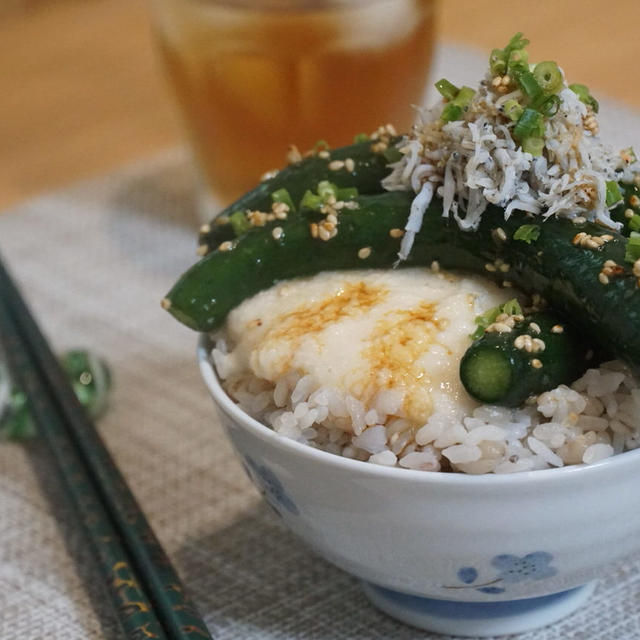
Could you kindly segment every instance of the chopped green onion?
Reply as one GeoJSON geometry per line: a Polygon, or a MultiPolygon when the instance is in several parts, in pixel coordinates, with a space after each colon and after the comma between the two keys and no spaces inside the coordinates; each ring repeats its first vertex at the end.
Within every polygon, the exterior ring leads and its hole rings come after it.
{"type": "Polygon", "coordinates": [[[475,90],[466,86],[462,86],[452,102],[452,103],[461,107],[467,107],[471,102],[475,94],[475,90]]]}
{"type": "Polygon", "coordinates": [[[525,48],[529,43],[528,39],[523,38],[523,33],[518,33],[512,37],[504,49],[496,49],[492,50],[489,60],[490,71],[494,75],[502,75],[505,73],[518,73],[526,68],[527,58],[525,48]]]}
{"type": "Polygon", "coordinates": [[[323,140],[317,140],[314,146],[314,151],[329,150],[330,146],[327,141],[323,140]]]}
{"type": "Polygon", "coordinates": [[[317,193],[324,201],[331,196],[337,197],[338,189],[336,185],[328,181],[325,180],[318,182],[317,193]]]}
{"type": "Polygon", "coordinates": [[[629,229],[635,232],[640,232],[640,215],[634,214],[632,218],[629,220],[628,225],[629,229]]]}
{"type": "Polygon", "coordinates": [[[535,79],[543,91],[548,94],[555,94],[562,88],[563,82],[562,73],[556,63],[552,61],[545,61],[537,64],[533,72],[535,79]]]}
{"type": "Polygon", "coordinates": [[[516,100],[511,99],[505,102],[503,106],[503,111],[505,115],[511,120],[515,122],[520,118],[524,110],[521,104],[516,100]]]}
{"type": "Polygon", "coordinates": [[[504,50],[507,56],[513,51],[519,50],[523,50],[530,42],[528,39],[524,38],[522,32],[518,32],[512,37],[507,45],[504,50]]]}
{"type": "Polygon", "coordinates": [[[449,122],[461,119],[463,114],[463,108],[451,102],[446,104],[441,114],[441,119],[445,122],[449,122]]]}
{"type": "Polygon", "coordinates": [[[522,143],[522,148],[525,153],[530,153],[533,157],[538,157],[542,155],[544,147],[544,139],[537,137],[530,137],[525,139],[522,143]]]}
{"type": "Polygon", "coordinates": [[[403,155],[400,151],[396,146],[391,146],[384,150],[382,155],[383,155],[389,164],[394,163],[402,159],[403,155]]]}
{"type": "Polygon", "coordinates": [[[580,84],[572,84],[568,87],[577,95],[581,102],[592,108],[595,113],[598,113],[599,109],[599,104],[597,100],[591,95],[587,86],[580,84]]]}
{"type": "Polygon", "coordinates": [[[529,70],[527,50],[519,49],[511,52],[508,57],[507,66],[507,73],[512,76],[517,76],[522,73],[529,70]]]}
{"type": "Polygon", "coordinates": [[[540,112],[546,117],[552,117],[557,113],[561,103],[561,98],[557,95],[550,95],[540,106],[540,112]]]}
{"type": "Polygon", "coordinates": [[[300,208],[306,208],[314,210],[319,210],[324,203],[323,198],[316,194],[314,194],[308,189],[304,194],[302,199],[300,203],[300,208]]]}
{"type": "Polygon", "coordinates": [[[282,188],[277,190],[271,194],[271,198],[273,203],[281,202],[286,204],[289,206],[290,210],[295,211],[295,207],[292,199],[287,189],[286,188],[282,188]]]}
{"type": "Polygon", "coordinates": [[[493,76],[502,75],[506,72],[507,66],[507,62],[506,57],[502,49],[493,49],[490,55],[489,62],[490,70],[493,76]]]}
{"type": "Polygon", "coordinates": [[[500,306],[501,313],[506,313],[509,315],[521,315],[522,311],[521,307],[516,297],[512,299],[507,301],[500,306]]]}
{"type": "Polygon", "coordinates": [[[233,229],[236,236],[242,235],[250,229],[251,229],[251,222],[247,218],[244,211],[239,210],[232,213],[229,217],[229,221],[233,229]]]}
{"type": "Polygon", "coordinates": [[[611,207],[622,200],[623,196],[618,185],[616,181],[611,180],[606,182],[606,206],[610,208],[611,207]]]}
{"type": "Polygon", "coordinates": [[[517,76],[517,80],[522,90],[528,98],[530,104],[534,105],[537,104],[541,97],[543,97],[543,91],[540,85],[536,79],[533,73],[527,70],[522,72],[517,76]]]}
{"type": "Polygon", "coordinates": [[[344,188],[339,188],[337,191],[337,197],[336,195],[337,200],[342,201],[351,200],[358,197],[359,193],[357,187],[346,187],[344,188]]]}
{"type": "Polygon", "coordinates": [[[458,95],[459,89],[449,81],[443,78],[438,81],[434,85],[441,95],[447,100],[451,101],[458,95]]]}
{"type": "Polygon", "coordinates": [[[538,239],[540,235],[540,229],[538,225],[530,224],[524,224],[519,227],[515,232],[513,236],[514,240],[520,240],[528,244],[530,244],[538,239]]]}
{"type": "Polygon", "coordinates": [[[481,337],[482,337],[487,327],[491,325],[501,313],[505,313],[509,315],[518,315],[522,314],[522,310],[518,300],[514,298],[502,304],[492,308],[475,318],[475,322],[478,326],[474,333],[470,336],[473,341],[481,337]]]}
{"type": "Polygon", "coordinates": [[[625,252],[625,261],[631,263],[635,263],[640,257],[640,233],[635,232],[631,232],[630,236],[627,241],[625,252]]]}
{"type": "Polygon", "coordinates": [[[355,144],[367,142],[370,140],[370,136],[364,133],[359,133],[354,136],[353,140],[355,144]]]}
{"type": "Polygon", "coordinates": [[[531,137],[540,138],[544,135],[544,123],[542,114],[535,110],[530,108],[526,108],[513,130],[513,134],[516,139],[521,141],[531,137]]]}

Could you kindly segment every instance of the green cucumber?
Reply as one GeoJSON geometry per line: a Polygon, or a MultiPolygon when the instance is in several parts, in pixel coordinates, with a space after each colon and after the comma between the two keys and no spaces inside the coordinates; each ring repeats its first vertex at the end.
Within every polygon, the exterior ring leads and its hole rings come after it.
{"type": "Polygon", "coordinates": [[[569,384],[578,378],[592,362],[593,353],[572,327],[555,315],[547,312],[541,312],[525,316],[511,316],[514,326],[508,331],[509,324],[504,322],[496,323],[469,347],[460,362],[460,379],[470,395],[481,402],[506,406],[520,406],[529,396],[538,394],[563,384],[569,384]]]}
{"type": "MultiPolygon", "coordinates": [[[[267,212],[271,210],[272,200],[271,195],[281,189],[286,189],[297,207],[307,189],[315,190],[319,182],[327,180],[341,188],[355,187],[360,194],[382,193],[381,181],[389,172],[388,166],[389,160],[383,152],[372,152],[372,142],[368,141],[330,150],[328,159],[317,155],[311,156],[284,168],[273,177],[264,181],[223,210],[217,217],[203,227],[199,236],[199,253],[203,255],[215,249],[223,242],[232,240],[238,236],[228,220],[235,211],[257,210],[267,212]],[[351,158],[355,164],[351,172],[345,167],[335,170],[329,168],[330,163],[337,160],[343,161],[351,158]]],[[[391,144],[396,142],[401,138],[394,138],[391,144]]],[[[273,227],[275,223],[267,226],[273,227]]]]}
{"type": "MultiPolygon", "coordinates": [[[[631,363],[640,365],[640,290],[630,265],[624,262],[626,240],[622,235],[593,223],[575,224],[565,219],[541,220],[516,212],[506,221],[502,209],[492,206],[487,207],[477,231],[463,233],[452,219],[442,218],[442,202],[435,198],[425,213],[421,231],[417,234],[411,255],[401,266],[428,265],[437,260],[444,269],[461,269],[482,274],[498,282],[542,295],[552,308],[594,339],[606,350],[631,363]],[[577,232],[608,238],[596,250],[573,242],[577,232]],[[521,225],[532,223],[539,225],[537,237],[524,240],[513,239],[521,225]],[[611,277],[603,278],[608,259],[618,265],[611,277]]],[[[396,263],[399,240],[390,239],[389,229],[404,228],[414,194],[396,192],[358,198],[359,209],[341,212],[338,236],[326,242],[310,236],[309,219],[303,214],[282,222],[282,236],[277,240],[268,232],[246,234],[236,240],[233,251],[211,253],[186,272],[169,293],[163,304],[178,320],[199,331],[211,331],[221,326],[230,310],[250,296],[280,280],[309,275],[331,269],[390,268],[396,263]],[[358,258],[359,249],[367,247],[372,249],[366,259],[358,258]]]]}

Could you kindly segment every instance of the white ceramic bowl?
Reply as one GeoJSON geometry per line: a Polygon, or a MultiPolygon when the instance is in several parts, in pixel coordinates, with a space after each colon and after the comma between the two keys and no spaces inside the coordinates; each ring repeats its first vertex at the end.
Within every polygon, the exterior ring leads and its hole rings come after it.
{"type": "Polygon", "coordinates": [[[362,580],[368,597],[382,610],[414,626],[457,635],[490,635],[519,632],[555,621],[577,608],[592,593],[595,578],[624,556],[640,551],[640,449],[593,464],[505,475],[474,476],[390,468],[336,456],[280,436],[242,411],[223,391],[209,359],[210,343],[202,336],[197,352],[201,371],[235,449],[267,502],[280,514],[289,528],[329,561],[362,580]]]}

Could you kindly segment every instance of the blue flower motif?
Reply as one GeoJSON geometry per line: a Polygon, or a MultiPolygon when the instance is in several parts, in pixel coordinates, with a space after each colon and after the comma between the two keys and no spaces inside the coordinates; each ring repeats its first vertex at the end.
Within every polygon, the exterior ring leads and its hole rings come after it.
{"type": "Polygon", "coordinates": [[[463,567],[458,570],[457,575],[462,582],[466,584],[472,584],[478,578],[478,574],[477,570],[473,567],[463,567]]]}
{"type": "Polygon", "coordinates": [[[505,584],[515,583],[530,579],[537,580],[551,577],[557,574],[557,569],[549,564],[554,559],[551,553],[538,551],[526,555],[522,557],[508,554],[497,555],[491,561],[491,565],[501,572],[492,577],[488,576],[478,583],[479,573],[476,568],[471,566],[460,567],[457,572],[457,577],[464,584],[460,585],[445,585],[444,588],[451,589],[472,589],[489,594],[500,594],[506,592],[505,584]]]}
{"type": "Polygon", "coordinates": [[[268,503],[279,513],[281,507],[285,509],[294,515],[299,515],[299,511],[296,505],[286,493],[282,484],[273,471],[264,465],[259,464],[246,455],[245,459],[250,476],[261,490],[268,503]]]}
{"type": "Polygon", "coordinates": [[[500,571],[498,578],[507,583],[516,583],[524,580],[531,579],[538,580],[551,577],[557,573],[557,569],[549,564],[554,559],[550,553],[540,551],[528,554],[522,557],[506,554],[495,556],[492,560],[490,564],[500,571]]]}
{"type": "Polygon", "coordinates": [[[488,586],[484,587],[480,587],[476,589],[478,591],[489,594],[499,594],[505,592],[505,589],[501,587],[491,586],[488,586]]]}

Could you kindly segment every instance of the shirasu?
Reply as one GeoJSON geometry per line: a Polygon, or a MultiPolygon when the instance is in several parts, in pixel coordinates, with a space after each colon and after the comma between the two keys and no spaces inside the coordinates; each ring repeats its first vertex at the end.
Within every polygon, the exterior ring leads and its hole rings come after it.
{"type": "Polygon", "coordinates": [[[630,162],[603,144],[599,137],[585,126],[585,118],[595,114],[567,87],[558,92],[559,103],[557,112],[546,119],[542,155],[537,157],[523,150],[512,134],[515,124],[502,111],[507,100],[523,99],[519,89],[503,95],[493,90],[491,74],[487,74],[461,120],[445,123],[441,119],[443,103],[419,111],[420,121],[398,145],[402,158],[391,166],[392,171],[382,184],[386,190],[410,190],[416,193],[405,228],[405,232],[398,255],[401,261],[409,256],[415,237],[421,227],[424,213],[436,195],[442,199],[443,216],[453,216],[462,231],[476,230],[488,204],[503,207],[507,218],[515,211],[524,211],[544,219],[554,216],[572,217],[581,216],[613,228],[621,226],[611,219],[606,200],[606,182],[632,181],[640,166],[635,158],[630,162]]]}

